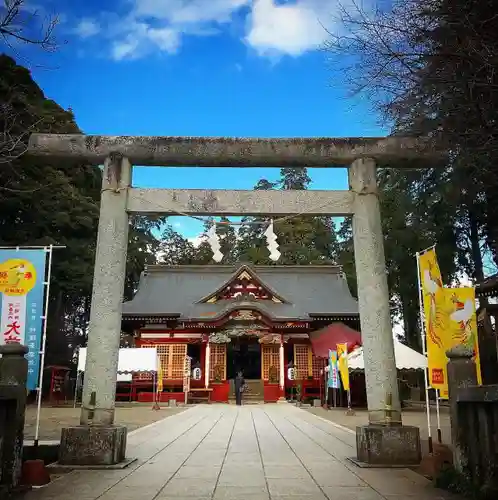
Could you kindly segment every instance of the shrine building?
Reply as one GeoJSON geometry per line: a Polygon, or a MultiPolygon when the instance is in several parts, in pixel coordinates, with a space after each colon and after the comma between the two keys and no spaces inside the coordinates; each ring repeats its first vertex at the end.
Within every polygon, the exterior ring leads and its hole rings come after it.
{"type": "MultiPolygon", "coordinates": [[[[318,397],[324,384],[323,370],[329,348],[335,348],[335,343],[346,342],[351,349],[360,344],[358,303],[351,294],[340,266],[290,266],[216,265],[168,266],[150,266],[142,273],[136,294],[132,300],[123,304],[122,331],[133,335],[135,347],[156,347],[160,358],[163,380],[163,390],[159,395],[159,400],[181,399],[185,358],[189,355],[192,367],[197,367],[198,380],[191,380],[191,386],[210,390],[210,401],[227,403],[233,396],[233,381],[238,371],[242,371],[249,388],[247,398],[271,403],[288,396],[298,383],[305,396],[318,397]],[[295,367],[296,381],[288,380],[288,366],[295,367]]],[[[131,385],[131,399],[144,402],[154,400],[154,388],[151,374],[134,375],[131,385]]]]}

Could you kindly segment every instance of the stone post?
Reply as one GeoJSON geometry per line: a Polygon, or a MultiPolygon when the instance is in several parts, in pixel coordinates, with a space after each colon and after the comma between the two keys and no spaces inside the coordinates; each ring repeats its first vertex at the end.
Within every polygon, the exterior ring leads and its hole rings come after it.
{"type": "Polygon", "coordinates": [[[376,165],[372,159],[358,159],[349,167],[349,188],[355,195],[353,205],[353,232],[355,259],[358,288],[358,297],[365,370],[369,425],[357,427],[357,462],[386,466],[393,465],[412,465],[419,464],[421,460],[420,434],[418,428],[401,425],[401,413],[390,311],[389,298],[378,192],[376,177],[376,165]]]}
{"type": "Polygon", "coordinates": [[[114,425],[115,397],[121,327],[121,319],[128,240],[128,216],[126,210],[128,189],[131,183],[131,165],[127,159],[119,155],[111,155],[105,162],[104,167],[92,297],[88,341],[80,422],[81,426],[62,430],[59,463],[69,465],[111,465],[123,461],[126,443],[126,428],[114,425]]]}
{"type": "Polygon", "coordinates": [[[465,460],[463,452],[460,445],[459,432],[460,427],[457,396],[459,388],[477,386],[477,379],[476,366],[473,360],[473,350],[462,345],[458,345],[449,350],[446,354],[449,360],[447,366],[448,388],[450,409],[451,429],[452,446],[453,454],[453,461],[455,468],[461,472],[465,465],[465,460]]]}
{"type": "Polygon", "coordinates": [[[377,186],[375,161],[368,159],[358,159],[349,168],[349,178],[350,190],[355,193],[353,222],[354,251],[358,288],[358,296],[365,369],[365,373],[369,422],[373,424],[386,424],[387,420],[401,422],[401,409],[398,390],[397,375],[394,353],[394,345],[391,320],[382,229],[377,186]],[[386,412],[387,394],[392,394],[390,418],[386,412]]]}
{"type": "Polygon", "coordinates": [[[29,349],[23,345],[15,343],[9,343],[0,346],[0,393],[0,497],[10,490],[18,487],[21,479],[25,415],[27,392],[26,388],[28,368],[28,362],[25,356],[29,349]]]}

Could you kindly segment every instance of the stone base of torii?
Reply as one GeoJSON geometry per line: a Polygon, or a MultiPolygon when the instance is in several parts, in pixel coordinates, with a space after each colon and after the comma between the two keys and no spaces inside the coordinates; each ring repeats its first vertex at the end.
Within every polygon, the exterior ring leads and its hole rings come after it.
{"type": "Polygon", "coordinates": [[[417,464],[421,460],[419,429],[402,425],[399,399],[380,212],[376,178],[376,163],[402,159],[436,158],[428,143],[412,138],[390,138],[250,139],[174,137],[127,137],[33,134],[30,139],[28,154],[53,161],[104,164],[102,192],[80,426],[62,429],[60,464],[86,466],[115,466],[125,461],[126,445],[126,428],[114,425],[116,379],[121,325],[121,307],[123,296],[128,238],[128,216],[133,213],[146,214],[150,213],[229,216],[242,215],[277,216],[298,214],[342,216],[352,216],[360,319],[364,353],[369,425],[357,428],[357,462],[375,465],[417,464]],[[253,167],[328,167],[349,166],[349,191],[252,191],[141,189],[131,187],[132,165],[253,167]]]}

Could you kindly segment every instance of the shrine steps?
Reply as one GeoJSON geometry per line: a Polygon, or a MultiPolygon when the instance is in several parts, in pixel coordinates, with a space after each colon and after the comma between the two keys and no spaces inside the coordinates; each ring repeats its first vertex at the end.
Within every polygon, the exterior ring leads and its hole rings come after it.
{"type": "MultiPolygon", "coordinates": [[[[252,403],[255,404],[264,402],[264,384],[262,380],[249,380],[251,379],[245,381],[248,388],[246,392],[244,392],[242,400],[243,400],[243,403],[250,404],[252,403]]],[[[235,393],[234,384],[232,380],[230,384],[229,403],[235,403],[235,393]]]]}

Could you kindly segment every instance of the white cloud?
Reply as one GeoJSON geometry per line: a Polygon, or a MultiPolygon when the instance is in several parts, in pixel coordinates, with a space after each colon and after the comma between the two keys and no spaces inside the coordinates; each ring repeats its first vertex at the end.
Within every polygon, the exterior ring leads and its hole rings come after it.
{"type": "Polygon", "coordinates": [[[119,41],[113,43],[111,50],[112,58],[118,61],[125,59],[131,58],[138,57],[137,50],[139,46],[138,40],[134,40],[130,34],[126,39],[119,41]]]}
{"type": "Polygon", "coordinates": [[[201,234],[200,236],[192,237],[193,238],[188,238],[188,241],[196,248],[198,248],[203,241],[205,241],[205,239],[201,234]]]}
{"type": "Polygon", "coordinates": [[[252,11],[249,17],[247,34],[245,39],[248,44],[256,50],[259,55],[268,56],[283,55],[298,56],[308,51],[319,48],[327,40],[328,36],[325,27],[337,6],[336,0],[299,0],[291,2],[279,3],[274,0],[254,0],[252,11]]]}
{"type": "Polygon", "coordinates": [[[170,28],[150,28],[147,34],[149,38],[160,50],[165,51],[169,53],[174,53],[178,50],[180,43],[180,33],[170,28]]]}
{"type": "Polygon", "coordinates": [[[329,26],[333,15],[337,10],[337,0],[122,0],[126,10],[119,15],[115,13],[103,13],[98,20],[85,19],[79,23],[75,31],[81,38],[89,38],[99,34],[109,38],[111,49],[111,57],[117,60],[131,59],[145,56],[155,51],[173,54],[179,51],[183,37],[188,36],[207,36],[219,33],[224,26],[229,25],[232,32],[238,33],[240,40],[256,51],[257,55],[271,57],[285,55],[298,56],[321,46],[326,40],[328,35],[323,25],[329,26]],[[245,15],[245,33],[240,22],[244,21],[245,15]]]}
{"type": "Polygon", "coordinates": [[[74,30],[76,35],[82,38],[87,38],[92,37],[100,33],[100,25],[92,19],[82,19],[74,30]]]}

